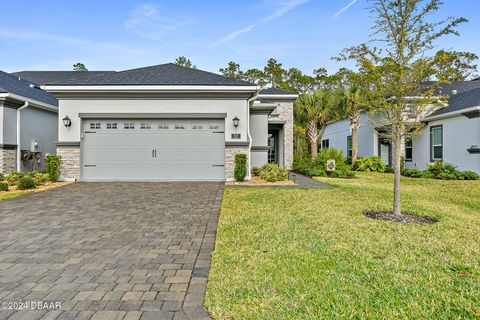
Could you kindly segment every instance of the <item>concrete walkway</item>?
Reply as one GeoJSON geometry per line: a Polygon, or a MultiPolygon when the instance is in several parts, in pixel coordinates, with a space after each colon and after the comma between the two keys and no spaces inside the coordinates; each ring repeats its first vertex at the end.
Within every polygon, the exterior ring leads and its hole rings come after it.
{"type": "Polygon", "coordinates": [[[1,304],[0,319],[129,319],[209,319],[203,303],[223,191],[224,183],[133,183],[80,183],[0,202],[0,302],[26,302],[22,310],[17,310],[21,306],[1,304]],[[53,310],[32,310],[32,302],[60,303],[61,307],[53,310]]]}

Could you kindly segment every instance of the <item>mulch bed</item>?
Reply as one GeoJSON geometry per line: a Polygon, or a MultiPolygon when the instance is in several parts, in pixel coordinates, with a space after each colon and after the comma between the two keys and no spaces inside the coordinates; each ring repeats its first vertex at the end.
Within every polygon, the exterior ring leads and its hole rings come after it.
{"type": "Polygon", "coordinates": [[[438,222],[437,219],[425,216],[419,216],[407,213],[402,213],[402,215],[396,215],[391,212],[378,212],[368,211],[363,213],[366,217],[373,219],[388,221],[402,223],[430,224],[434,224],[438,222]]]}

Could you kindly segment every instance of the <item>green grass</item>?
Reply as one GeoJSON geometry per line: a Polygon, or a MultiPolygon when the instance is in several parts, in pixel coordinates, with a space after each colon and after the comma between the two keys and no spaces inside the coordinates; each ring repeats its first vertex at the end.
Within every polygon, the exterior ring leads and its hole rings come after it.
{"type": "Polygon", "coordinates": [[[319,179],[335,185],[336,189],[226,189],[223,202],[205,304],[215,319],[474,319],[480,318],[480,181],[445,181],[407,178],[402,179],[402,202],[404,211],[434,217],[440,220],[436,225],[401,224],[368,219],[361,214],[365,210],[391,210],[393,195],[393,174],[357,173],[358,179],[347,180],[323,178],[319,179]]]}
{"type": "Polygon", "coordinates": [[[26,190],[25,191],[11,192],[0,192],[0,201],[5,200],[11,199],[14,198],[31,193],[34,191],[26,190]]]}

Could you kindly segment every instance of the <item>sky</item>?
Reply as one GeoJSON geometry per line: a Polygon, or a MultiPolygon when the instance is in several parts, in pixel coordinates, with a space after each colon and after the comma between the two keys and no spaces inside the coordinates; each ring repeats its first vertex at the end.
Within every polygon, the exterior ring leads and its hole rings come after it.
{"type": "MultiPolygon", "coordinates": [[[[268,58],[276,58],[286,68],[295,67],[309,74],[316,68],[323,67],[333,74],[341,67],[353,67],[348,63],[340,63],[332,60],[342,49],[368,40],[373,22],[367,9],[367,0],[254,0],[232,1],[155,0],[151,1],[123,0],[50,0],[46,1],[28,0],[2,0],[2,18],[0,22],[0,70],[8,72],[27,70],[71,70],[74,63],[83,62],[89,70],[121,70],[172,62],[179,56],[187,56],[200,69],[216,72],[232,60],[240,64],[242,69],[263,68],[268,58]]],[[[444,0],[444,4],[437,18],[452,16],[468,18],[470,22],[460,27],[461,37],[448,36],[436,43],[439,48],[473,52],[480,56],[480,0],[444,0]]]]}

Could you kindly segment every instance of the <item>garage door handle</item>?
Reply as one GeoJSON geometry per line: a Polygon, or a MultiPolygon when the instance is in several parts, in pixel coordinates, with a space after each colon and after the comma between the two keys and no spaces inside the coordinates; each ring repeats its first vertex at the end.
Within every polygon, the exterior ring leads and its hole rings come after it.
{"type": "Polygon", "coordinates": [[[84,167],[96,167],[96,165],[84,165],[84,167]]]}
{"type": "Polygon", "coordinates": [[[96,133],[96,131],[86,131],[83,133],[96,133]]]}
{"type": "Polygon", "coordinates": [[[154,153],[156,159],[157,157],[157,150],[155,148],[154,153]]]}
{"type": "Polygon", "coordinates": [[[226,133],[223,131],[213,131],[213,133],[226,133]]]}
{"type": "Polygon", "coordinates": [[[213,167],[223,167],[226,165],[215,165],[214,163],[213,167]]]}

